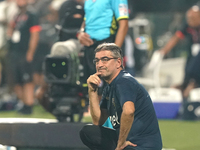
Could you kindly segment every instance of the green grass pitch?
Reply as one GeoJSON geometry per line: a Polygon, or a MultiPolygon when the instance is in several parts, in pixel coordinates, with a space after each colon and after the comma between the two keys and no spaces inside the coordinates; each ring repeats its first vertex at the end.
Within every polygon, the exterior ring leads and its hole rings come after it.
{"type": "MultiPolygon", "coordinates": [[[[172,148],[178,150],[200,150],[200,121],[191,121],[173,120],[159,120],[159,124],[163,142],[163,147],[166,148],[172,148]]],[[[0,118],[40,118],[55,119],[55,117],[49,113],[45,111],[42,107],[37,105],[34,108],[33,114],[29,115],[21,115],[19,114],[15,111],[0,111],[0,118]]],[[[91,118],[89,117],[85,117],[84,119],[83,117],[83,122],[91,122],[91,118]]]]}

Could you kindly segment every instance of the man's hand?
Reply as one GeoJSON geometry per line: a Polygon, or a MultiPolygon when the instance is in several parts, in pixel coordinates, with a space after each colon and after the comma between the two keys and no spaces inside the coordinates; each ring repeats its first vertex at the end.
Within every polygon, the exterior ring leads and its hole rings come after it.
{"type": "Polygon", "coordinates": [[[48,84],[44,82],[43,82],[41,86],[36,90],[35,95],[35,96],[39,101],[43,99],[44,95],[47,91],[48,87],[48,84]]]}
{"type": "Polygon", "coordinates": [[[159,49],[161,50],[157,50],[161,53],[161,55],[165,56],[167,53],[168,52],[164,49],[159,49]]]}
{"type": "Polygon", "coordinates": [[[34,55],[32,51],[28,50],[26,54],[26,61],[28,62],[32,62],[33,60],[34,55]]]}
{"type": "Polygon", "coordinates": [[[118,145],[115,150],[122,150],[129,145],[135,147],[138,145],[132,143],[129,141],[125,141],[125,143],[121,146],[119,147],[118,145]]]}
{"type": "Polygon", "coordinates": [[[96,92],[97,89],[101,82],[101,78],[100,80],[99,75],[102,73],[98,72],[92,75],[87,79],[88,89],[90,91],[96,92]]]}
{"type": "Polygon", "coordinates": [[[94,44],[93,40],[89,38],[91,37],[86,33],[84,32],[81,32],[78,34],[78,38],[79,42],[85,46],[90,46],[94,44]]]}

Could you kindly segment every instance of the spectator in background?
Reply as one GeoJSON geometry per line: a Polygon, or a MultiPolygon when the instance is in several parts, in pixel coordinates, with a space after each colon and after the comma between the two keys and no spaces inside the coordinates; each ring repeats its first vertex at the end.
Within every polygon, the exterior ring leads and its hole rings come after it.
{"type": "Polygon", "coordinates": [[[188,55],[187,60],[185,68],[185,75],[184,80],[181,86],[180,87],[183,93],[183,97],[186,98],[188,97],[190,90],[200,85],[200,71],[199,73],[200,67],[200,61],[199,63],[200,57],[200,11],[199,6],[195,5],[187,11],[186,15],[187,23],[183,25],[183,27],[174,34],[174,35],[168,42],[168,43],[159,51],[165,55],[170,51],[171,51],[176,44],[182,39],[185,37],[187,37],[189,41],[190,46],[189,44],[188,55]]]}
{"type": "Polygon", "coordinates": [[[6,0],[1,2],[0,3],[0,61],[2,68],[2,74],[1,73],[0,76],[2,75],[2,81],[1,84],[4,84],[6,82],[5,77],[6,77],[6,73],[7,69],[6,68],[6,64],[7,60],[5,56],[6,56],[8,50],[8,46],[7,42],[6,33],[7,27],[9,23],[13,18],[15,14],[16,14],[18,9],[17,8],[16,4],[15,4],[14,0],[6,0]]]}
{"type": "Polygon", "coordinates": [[[18,99],[23,100],[21,101],[25,104],[24,105],[19,111],[20,113],[27,114],[31,114],[32,112],[32,107],[34,103],[34,86],[32,78],[33,72],[32,67],[32,63],[34,56],[35,50],[36,50],[39,38],[39,33],[41,29],[39,25],[38,24],[38,19],[36,15],[32,12],[27,9],[28,4],[27,0],[16,0],[16,3],[19,9],[19,13],[16,16],[12,23],[10,23],[7,34],[10,38],[10,49],[8,55],[9,59],[10,75],[13,76],[9,79],[13,81],[14,86],[14,90],[17,95],[18,99]]]}
{"type": "Polygon", "coordinates": [[[6,44],[6,29],[8,24],[13,18],[17,11],[17,8],[14,2],[14,0],[6,0],[2,2],[0,2],[0,37],[1,35],[0,42],[0,49],[2,49],[6,44]]]}

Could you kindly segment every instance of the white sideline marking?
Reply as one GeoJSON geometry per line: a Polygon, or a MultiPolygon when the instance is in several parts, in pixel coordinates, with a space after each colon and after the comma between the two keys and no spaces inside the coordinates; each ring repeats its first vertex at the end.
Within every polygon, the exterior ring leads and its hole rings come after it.
{"type": "Polygon", "coordinates": [[[54,123],[59,122],[55,119],[47,119],[33,118],[0,118],[0,123],[54,123]]]}
{"type": "Polygon", "coordinates": [[[177,149],[171,148],[164,148],[161,150],[175,150],[177,149]]]}

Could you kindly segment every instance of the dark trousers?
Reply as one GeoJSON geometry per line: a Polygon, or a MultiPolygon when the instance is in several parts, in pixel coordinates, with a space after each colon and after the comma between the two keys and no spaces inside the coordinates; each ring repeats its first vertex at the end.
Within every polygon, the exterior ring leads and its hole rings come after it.
{"type": "MultiPolygon", "coordinates": [[[[83,143],[92,150],[115,150],[115,149],[117,146],[118,137],[117,132],[113,129],[107,128],[107,127],[92,125],[85,125],[80,132],[80,137],[83,143]]],[[[132,147],[131,146],[127,146],[124,150],[137,150],[132,147]]]]}
{"type": "Polygon", "coordinates": [[[191,78],[195,80],[196,84],[198,84],[200,87],[200,51],[197,56],[195,56],[191,62],[190,68],[188,69],[188,73],[190,77],[191,78]]]}

